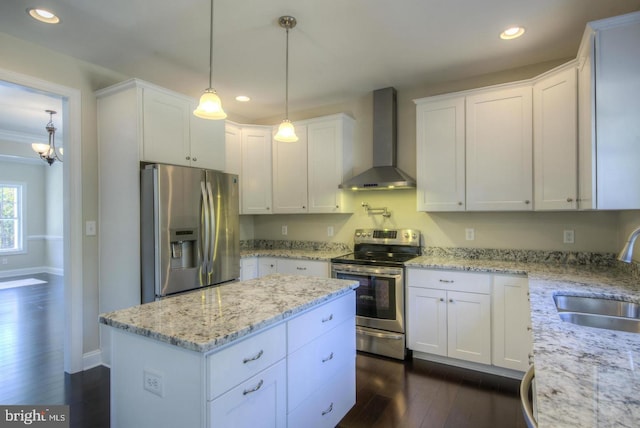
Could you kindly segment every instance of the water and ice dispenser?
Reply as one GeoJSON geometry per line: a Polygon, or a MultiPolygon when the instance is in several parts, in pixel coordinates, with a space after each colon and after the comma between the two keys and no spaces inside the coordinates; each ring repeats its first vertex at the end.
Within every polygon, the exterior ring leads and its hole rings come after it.
{"type": "Polygon", "coordinates": [[[176,269],[193,268],[197,267],[197,228],[192,228],[188,229],[171,229],[170,232],[171,237],[170,242],[170,269],[176,269]]]}

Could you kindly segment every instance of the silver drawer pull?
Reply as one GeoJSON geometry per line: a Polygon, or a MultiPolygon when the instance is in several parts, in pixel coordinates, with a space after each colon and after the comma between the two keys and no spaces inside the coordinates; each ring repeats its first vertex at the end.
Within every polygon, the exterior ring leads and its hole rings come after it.
{"type": "Polygon", "coordinates": [[[329,317],[321,319],[322,323],[328,322],[332,320],[333,320],[333,315],[332,313],[329,317]]]}
{"type": "Polygon", "coordinates": [[[322,416],[326,415],[331,412],[332,412],[333,408],[333,403],[334,405],[333,401],[328,408],[326,410],[322,411],[322,416]]]}
{"type": "Polygon", "coordinates": [[[254,361],[258,359],[263,355],[264,351],[262,350],[260,350],[255,356],[248,358],[244,358],[243,360],[243,364],[245,364],[249,362],[254,361]]]}
{"type": "Polygon", "coordinates": [[[449,280],[439,279],[439,282],[444,283],[454,283],[454,280],[449,280]]]}
{"type": "Polygon", "coordinates": [[[334,354],[332,351],[331,354],[327,357],[322,359],[322,363],[324,363],[333,359],[334,355],[334,354]]]}
{"type": "Polygon", "coordinates": [[[296,267],[297,270],[304,271],[308,269],[305,267],[296,267]]]}
{"type": "Polygon", "coordinates": [[[259,380],[261,381],[254,387],[250,389],[246,390],[243,391],[243,395],[245,395],[258,391],[264,383],[263,380],[259,380]]]}

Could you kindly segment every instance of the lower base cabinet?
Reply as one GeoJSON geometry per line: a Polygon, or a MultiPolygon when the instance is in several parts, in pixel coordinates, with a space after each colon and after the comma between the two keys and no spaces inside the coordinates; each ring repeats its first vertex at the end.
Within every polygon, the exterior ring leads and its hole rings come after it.
{"type": "Polygon", "coordinates": [[[532,346],[530,327],[530,313],[528,301],[528,279],[522,276],[464,272],[430,269],[409,268],[407,275],[407,347],[416,352],[468,362],[523,372],[527,370],[532,346]]]}
{"type": "Polygon", "coordinates": [[[206,355],[115,328],[111,328],[112,348],[111,385],[111,419],[113,427],[170,427],[203,428],[305,427],[334,428],[355,403],[355,291],[312,308],[306,312],[233,343],[222,349],[206,355]]]}

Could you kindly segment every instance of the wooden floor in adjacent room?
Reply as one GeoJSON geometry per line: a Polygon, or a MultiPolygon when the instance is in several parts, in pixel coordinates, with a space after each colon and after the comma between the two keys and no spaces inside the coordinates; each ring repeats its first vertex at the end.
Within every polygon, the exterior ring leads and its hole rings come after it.
{"type": "MultiPolygon", "coordinates": [[[[357,404],[339,424],[340,428],[404,427],[409,428],[467,427],[514,428],[526,427],[520,408],[518,393],[518,381],[418,360],[399,361],[365,354],[357,354],[357,404]]],[[[62,278],[51,275],[29,275],[48,283],[0,290],[0,404],[70,404],[71,428],[109,428],[109,369],[101,366],[72,376],[63,372],[63,327],[64,319],[62,278]]]]}

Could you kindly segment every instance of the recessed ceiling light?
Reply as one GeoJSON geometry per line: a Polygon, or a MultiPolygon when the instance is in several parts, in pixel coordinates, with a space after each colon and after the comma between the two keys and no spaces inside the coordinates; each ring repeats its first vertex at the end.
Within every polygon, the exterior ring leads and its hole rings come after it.
{"type": "Polygon", "coordinates": [[[246,102],[250,101],[250,97],[243,95],[239,95],[238,97],[237,95],[235,99],[240,102],[246,102]]]}
{"type": "Polygon", "coordinates": [[[60,22],[60,18],[53,13],[49,11],[44,9],[34,8],[30,8],[26,10],[30,16],[35,19],[41,22],[52,24],[56,24],[60,22]]]}
{"type": "Polygon", "coordinates": [[[500,38],[505,40],[509,40],[517,38],[523,35],[525,31],[526,30],[522,27],[517,26],[513,26],[505,30],[500,34],[500,38]]]}

